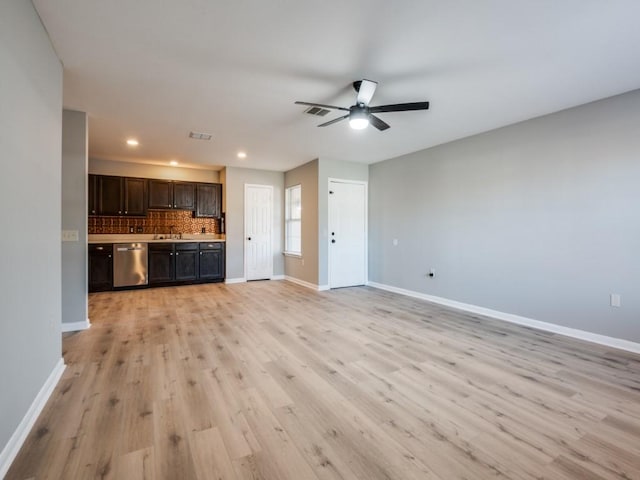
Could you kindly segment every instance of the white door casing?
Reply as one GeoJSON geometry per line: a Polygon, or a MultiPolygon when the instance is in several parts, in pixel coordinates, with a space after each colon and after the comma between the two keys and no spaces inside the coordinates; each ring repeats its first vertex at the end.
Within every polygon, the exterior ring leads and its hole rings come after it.
{"type": "Polygon", "coordinates": [[[329,179],[328,215],[329,287],[334,288],[361,285],[366,283],[367,275],[367,183],[347,180],[329,179]]]}
{"type": "Polygon", "coordinates": [[[245,277],[247,281],[265,279],[270,279],[273,274],[273,251],[272,247],[273,209],[273,186],[263,185],[245,184],[244,215],[245,220],[244,253],[245,277]]]}

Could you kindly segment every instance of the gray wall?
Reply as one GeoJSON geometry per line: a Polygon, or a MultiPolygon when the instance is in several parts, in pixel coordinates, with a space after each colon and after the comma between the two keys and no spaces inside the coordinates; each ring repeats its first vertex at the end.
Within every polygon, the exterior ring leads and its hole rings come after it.
{"type": "Polygon", "coordinates": [[[316,159],[285,173],[285,188],[300,184],[302,197],[301,249],[302,257],[285,256],[285,275],[316,285],[318,284],[318,169],[319,161],[316,159]]]}
{"type": "Polygon", "coordinates": [[[369,277],[372,281],[635,342],[640,342],[640,297],[638,290],[640,275],[640,223],[638,213],[640,202],[640,90],[380,163],[370,166],[370,234],[369,277]],[[622,308],[610,307],[610,293],[622,294],[622,308]],[[436,277],[430,280],[426,275],[430,267],[436,268],[436,277]],[[397,248],[391,244],[394,238],[399,240],[397,248]]]}
{"type": "Polygon", "coordinates": [[[368,181],[369,170],[369,166],[365,164],[338,160],[321,157],[319,162],[318,181],[318,220],[319,224],[318,229],[319,234],[318,261],[319,268],[318,275],[318,284],[321,286],[328,286],[328,268],[329,264],[328,251],[328,184],[329,178],[345,180],[368,181]]]}
{"type": "Polygon", "coordinates": [[[93,158],[89,158],[89,173],[94,174],[122,176],[159,179],[219,183],[219,172],[214,170],[201,169],[148,164],[142,163],[134,163],[93,158]]]}
{"type": "Polygon", "coordinates": [[[3,383],[0,398],[0,451],[2,450],[61,357],[60,325],[61,321],[61,140],[62,118],[62,67],[31,3],[23,0],[1,0],[0,5],[0,119],[0,155],[3,171],[0,177],[0,202],[2,206],[3,232],[0,236],[1,265],[0,288],[0,377],[3,383]]]}
{"type": "Polygon", "coordinates": [[[284,173],[271,171],[231,167],[227,167],[223,175],[223,194],[225,198],[223,203],[226,214],[226,279],[244,278],[244,184],[273,185],[273,249],[274,253],[273,262],[274,275],[284,275],[283,248],[284,188],[284,173]]]}
{"type": "Polygon", "coordinates": [[[88,134],[87,115],[83,112],[64,110],[62,122],[62,230],[73,230],[78,231],[78,241],[66,241],[62,243],[62,323],[87,322],[87,167],[87,148],[88,134]]]}

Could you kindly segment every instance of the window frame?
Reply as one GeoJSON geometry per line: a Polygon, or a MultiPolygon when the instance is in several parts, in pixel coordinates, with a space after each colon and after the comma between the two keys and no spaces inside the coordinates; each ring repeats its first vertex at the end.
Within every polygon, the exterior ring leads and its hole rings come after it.
{"type": "Polygon", "coordinates": [[[298,257],[302,257],[302,184],[295,184],[285,188],[285,243],[284,254],[287,256],[298,257]],[[298,225],[299,250],[291,250],[291,239],[295,237],[290,234],[291,228],[296,222],[298,225]],[[299,208],[292,203],[292,193],[298,191],[299,204],[299,208]]]}

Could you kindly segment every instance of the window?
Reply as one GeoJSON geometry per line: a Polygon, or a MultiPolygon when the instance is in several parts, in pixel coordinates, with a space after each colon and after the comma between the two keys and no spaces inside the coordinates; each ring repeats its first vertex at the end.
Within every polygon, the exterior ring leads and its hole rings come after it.
{"type": "Polygon", "coordinates": [[[285,254],[301,255],[301,213],[302,209],[301,204],[301,185],[297,185],[286,188],[285,195],[285,254]]]}

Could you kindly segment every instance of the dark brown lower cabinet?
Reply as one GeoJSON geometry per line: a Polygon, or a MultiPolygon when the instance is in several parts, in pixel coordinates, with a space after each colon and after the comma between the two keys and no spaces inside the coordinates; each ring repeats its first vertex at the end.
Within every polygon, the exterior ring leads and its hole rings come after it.
{"type": "Polygon", "coordinates": [[[202,242],[199,247],[199,279],[213,281],[217,280],[220,281],[224,280],[225,272],[225,244],[221,242],[202,242]]]}
{"type": "Polygon", "coordinates": [[[113,248],[112,244],[91,244],[89,247],[88,292],[95,292],[112,290],[113,286],[113,248]]]}
{"type": "Polygon", "coordinates": [[[149,284],[152,286],[165,284],[175,282],[174,243],[158,243],[156,244],[149,244],[148,253],[149,284]]]}
{"type": "Polygon", "coordinates": [[[224,243],[219,242],[203,243],[154,243],[149,244],[149,286],[157,286],[170,284],[174,285],[178,284],[204,282],[220,281],[224,280],[224,243]]]}
{"type": "Polygon", "coordinates": [[[198,245],[197,243],[180,243],[175,245],[175,280],[180,282],[187,281],[194,281],[198,279],[199,264],[198,245]]]}

